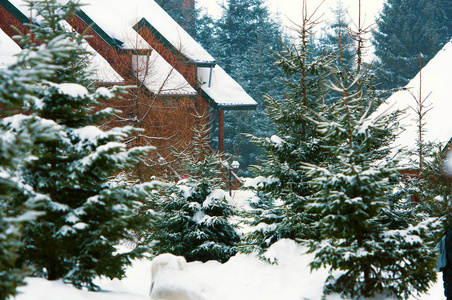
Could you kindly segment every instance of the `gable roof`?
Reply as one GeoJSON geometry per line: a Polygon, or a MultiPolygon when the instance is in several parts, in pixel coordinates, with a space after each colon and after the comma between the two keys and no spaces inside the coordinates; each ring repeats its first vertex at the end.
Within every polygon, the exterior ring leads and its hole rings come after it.
{"type": "MultiPolygon", "coordinates": [[[[98,26],[100,34],[110,37],[116,41],[116,47],[123,43],[121,47],[146,46],[144,39],[132,35],[132,29],[137,32],[144,27],[176,57],[186,64],[196,66],[198,84],[202,95],[214,108],[225,109],[255,109],[258,103],[244,91],[242,87],[225,72],[220,66],[216,65],[215,59],[157,4],[152,0],[145,1],[141,0],[128,0],[126,6],[122,0],[87,0],[88,5],[82,8],[82,12],[78,15],[84,18],[85,22],[92,22],[94,31],[98,26]],[[127,37],[135,37],[131,44],[127,37]]],[[[159,52],[160,48],[153,51],[159,52]]]]}
{"type": "Polygon", "coordinates": [[[125,42],[125,47],[131,47],[127,40],[123,40],[125,33],[131,32],[133,28],[137,29],[144,26],[151,30],[153,33],[163,40],[165,45],[173,50],[181,53],[184,58],[193,63],[215,63],[215,59],[198,43],[153,0],[144,1],[142,0],[128,0],[126,5],[123,1],[117,0],[86,0],[87,5],[82,8],[82,11],[88,16],[112,37],[121,40],[125,42]]]}
{"type": "Polygon", "coordinates": [[[424,105],[426,106],[424,119],[425,127],[425,131],[423,138],[425,142],[440,142],[444,143],[450,140],[452,136],[452,118],[450,117],[452,110],[452,43],[448,42],[428,63],[405,87],[405,90],[398,91],[389,97],[379,108],[376,112],[381,112],[385,110],[394,111],[398,109],[406,111],[399,120],[403,130],[394,143],[394,147],[404,147],[411,150],[416,148],[416,140],[418,137],[418,118],[414,109],[416,105],[415,97],[419,99],[420,85],[421,77],[422,79],[422,99],[425,99],[424,105]]]}
{"type": "MultiPolygon", "coordinates": [[[[224,109],[254,109],[258,104],[244,91],[242,87],[217,65],[214,58],[199,44],[156,3],[152,0],[128,0],[126,4],[121,0],[84,0],[85,5],[76,15],[99,36],[108,46],[119,54],[128,54],[135,58],[134,67],[144,60],[143,52],[149,54],[149,50],[152,50],[149,60],[154,63],[155,72],[151,76],[146,72],[147,78],[141,78],[139,73],[137,76],[150,91],[154,92],[174,94],[176,90],[183,94],[195,94],[197,90],[208,103],[215,108],[224,109]],[[150,34],[160,42],[182,63],[190,68],[194,68],[194,80],[179,72],[173,61],[168,61],[165,56],[161,53],[162,49],[152,49],[151,45],[137,32],[142,28],[146,29],[150,34]],[[163,83],[167,84],[167,87],[161,88],[163,83]]],[[[0,0],[0,4],[13,13],[17,19],[24,23],[28,21],[29,10],[24,0],[0,0]]],[[[98,76],[103,76],[102,72],[106,72],[107,79],[122,77],[112,68],[105,65],[109,63],[104,60],[99,61],[95,67],[101,66],[102,71],[98,76]]]]}

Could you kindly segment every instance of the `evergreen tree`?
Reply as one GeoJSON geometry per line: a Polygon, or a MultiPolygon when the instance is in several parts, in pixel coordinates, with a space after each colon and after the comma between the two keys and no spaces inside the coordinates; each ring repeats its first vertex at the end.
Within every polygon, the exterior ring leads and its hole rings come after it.
{"type": "MultiPolygon", "coordinates": [[[[124,266],[130,263],[130,259],[139,256],[141,252],[148,249],[138,247],[127,253],[117,253],[115,246],[126,237],[130,230],[146,229],[150,217],[145,212],[137,216],[138,211],[146,207],[149,185],[145,184],[133,186],[113,182],[109,179],[125,168],[132,167],[149,148],[127,148],[123,141],[134,131],[132,127],[116,128],[106,131],[99,129],[98,123],[113,114],[113,109],[97,109],[101,103],[116,96],[116,89],[96,88],[91,75],[87,72],[85,63],[88,53],[85,49],[83,37],[64,30],[64,21],[72,16],[80,6],[78,2],[70,1],[63,6],[56,0],[28,1],[31,9],[39,22],[31,25],[31,33],[23,38],[22,42],[25,46],[23,58],[18,64],[24,70],[36,68],[28,59],[37,55],[42,48],[50,48],[54,51],[48,54],[49,68],[55,71],[39,84],[33,95],[36,100],[26,108],[28,113],[58,124],[59,129],[54,140],[42,141],[42,146],[29,152],[35,158],[19,170],[25,184],[48,197],[38,208],[46,214],[32,224],[24,226],[22,242],[25,246],[20,250],[20,263],[31,268],[34,275],[43,276],[50,280],[62,279],[79,287],[85,286],[91,289],[97,289],[92,278],[102,275],[112,278],[124,277],[124,266]]],[[[16,196],[13,201],[26,202],[30,197],[25,194],[16,196]]]]}
{"type": "Polygon", "coordinates": [[[322,35],[319,40],[319,50],[321,53],[325,51],[328,53],[334,53],[340,57],[335,63],[340,64],[345,64],[345,67],[352,68],[356,62],[355,60],[356,56],[356,49],[353,38],[349,30],[351,22],[347,14],[347,8],[343,6],[342,0],[337,0],[335,9],[330,9],[334,15],[334,19],[326,21],[326,27],[322,31],[322,35]]]}
{"type": "Polygon", "coordinates": [[[388,0],[384,5],[383,9],[380,15],[380,20],[378,30],[374,32],[374,36],[373,43],[375,47],[375,53],[378,58],[381,65],[381,69],[379,75],[384,89],[401,87],[408,83],[409,80],[414,77],[419,70],[419,54],[422,54],[422,67],[450,40],[450,32],[447,27],[447,18],[442,6],[442,1],[436,0],[388,0]]]}
{"type": "Polygon", "coordinates": [[[212,154],[209,145],[209,130],[206,124],[194,129],[195,133],[194,140],[190,148],[177,155],[181,163],[182,174],[186,177],[175,184],[170,184],[155,195],[156,209],[156,219],[149,231],[148,241],[154,244],[153,250],[156,255],[167,252],[185,257],[187,261],[200,261],[217,260],[224,263],[237,252],[236,245],[240,240],[234,224],[228,219],[236,214],[231,198],[222,188],[221,170],[225,167],[219,154],[212,154]]]}
{"type": "Polygon", "coordinates": [[[320,165],[304,164],[310,184],[316,193],[309,197],[308,209],[318,213],[320,218],[315,227],[320,233],[321,241],[310,241],[311,252],[315,253],[315,259],[311,264],[311,268],[329,267],[331,271],[342,271],[335,275],[331,275],[325,286],[325,293],[336,292],[347,298],[371,297],[376,295],[393,296],[406,299],[411,293],[427,291],[431,281],[436,279],[434,268],[436,259],[434,251],[435,230],[440,224],[429,221],[400,223],[388,222],[388,213],[398,212],[391,208],[391,195],[397,180],[397,160],[388,156],[390,139],[396,129],[393,115],[374,115],[371,109],[382,102],[373,91],[370,70],[360,65],[360,48],[363,44],[362,34],[366,31],[358,27],[358,33],[353,35],[357,43],[358,60],[355,69],[351,72],[335,71],[334,81],[327,84],[332,91],[341,95],[340,99],[332,106],[329,115],[313,113],[313,121],[319,134],[326,140],[328,145],[322,149],[337,159],[333,164],[320,165]],[[386,139],[381,142],[381,133],[386,139]]]}
{"type": "Polygon", "coordinates": [[[298,31],[298,39],[296,44],[287,47],[285,51],[278,55],[276,63],[282,70],[286,76],[284,80],[287,91],[281,100],[270,96],[266,97],[267,113],[270,119],[275,126],[277,135],[267,138],[261,138],[254,136],[250,136],[252,141],[265,150],[266,159],[261,166],[255,166],[255,173],[264,180],[257,187],[257,191],[262,201],[258,205],[258,214],[251,225],[259,226],[257,230],[246,237],[246,242],[256,246],[258,250],[264,249],[281,238],[304,239],[318,238],[318,232],[313,229],[313,223],[318,220],[316,213],[309,213],[306,209],[307,197],[315,191],[307,183],[306,172],[301,166],[301,162],[309,162],[319,164],[331,159],[320,151],[324,142],[319,138],[314,125],[309,118],[311,110],[323,114],[328,114],[328,108],[325,104],[326,89],[324,85],[325,78],[330,75],[331,65],[337,57],[331,54],[317,56],[313,36],[316,23],[311,21],[305,14],[303,22],[298,31]]]}
{"type": "Polygon", "coordinates": [[[439,7],[441,7],[446,17],[447,23],[446,23],[448,30],[450,39],[452,32],[452,4],[450,1],[446,0],[439,0],[439,7]]]}
{"type": "Polygon", "coordinates": [[[256,112],[230,111],[225,111],[225,147],[228,152],[237,155],[241,165],[246,169],[248,165],[257,163],[260,158],[261,152],[244,137],[237,133],[253,133],[259,136],[270,136],[274,130],[265,113],[265,108],[262,102],[264,93],[276,96],[283,87],[282,83],[278,80],[281,74],[280,70],[273,64],[272,52],[281,52],[283,48],[281,42],[284,38],[279,21],[272,17],[265,4],[265,0],[227,0],[223,8],[223,15],[215,24],[213,43],[207,43],[203,40],[200,41],[216,59],[219,65],[230,75],[259,103],[256,112]]]}
{"type": "Polygon", "coordinates": [[[154,0],[162,8],[179,24],[193,36],[195,32],[195,23],[197,18],[196,11],[191,6],[192,0],[154,0]]]}
{"type": "MultiPolygon", "coordinates": [[[[335,65],[340,69],[349,71],[356,65],[356,51],[355,42],[350,31],[350,26],[351,22],[347,13],[347,8],[344,7],[342,2],[338,0],[335,8],[331,10],[334,15],[334,18],[325,22],[326,27],[322,28],[322,34],[318,42],[319,46],[318,45],[319,56],[324,55],[334,55],[338,57],[333,63],[335,65]]],[[[328,92],[324,99],[327,104],[338,100],[338,94],[328,92]]]]}
{"type": "Polygon", "coordinates": [[[24,284],[23,279],[28,270],[17,263],[20,248],[24,246],[20,240],[24,223],[33,222],[41,213],[36,210],[40,203],[48,199],[45,195],[39,194],[30,186],[26,184],[19,173],[19,169],[33,160],[32,150],[38,148],[42,142],[48,142],[55,139],[58,127],[55,123],[44,120],[36,116],[26,116],[18,113],[19,108],[34,102],[33,94],[38,82],[44,80],[52,70],[48,68],[46,64],[51,64],[50,55],[55,49],[49,47],[38,51],[36,56],[25,58],[20,56],[20,60],[28,60],[28,64],[33,64],[35,68],[23,70],[15,63],[6,70],[0,70],[0,104],[2,111],[0,118],[0,299],[6,299],[10,296],[15,295],[17,286],[24,284]],[[26,201],[14,201],[14,197],[18,195],[26,195],[26,201]]]}

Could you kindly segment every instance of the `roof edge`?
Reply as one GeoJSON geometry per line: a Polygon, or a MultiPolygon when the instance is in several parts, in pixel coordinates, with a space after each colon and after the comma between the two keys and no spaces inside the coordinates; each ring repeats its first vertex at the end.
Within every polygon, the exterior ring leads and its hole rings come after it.
{"type": "Polygon", "coordinates": [[[170,50],[171,53],[177,57],[179,57],[182,62],[186,64],[190,64],[201,67],[212,67],[216,65],[215,61],[210,62],[200,61],[195,61],[191,60],[187,57],[178,49],[174,45],[170,43],[168,39],[159,32],[147,19],[143,17],[139,22],[132,27],[137,32],[144,27],[144,28],[148,29],[150,33],[154,35],[166,48],[170,50]]]}
{"type": "Polygon", "coordinates": [[[206,100],[213,109],[220,110],[256,110],[257,106],[257,102],[256,104],[232,104],[226,105],[217,103],[214,99],[209,96],[201,87],[200,91],[202,98],[206,100]]]}
{"type": "Polygon", "coordinates": [[[17,8],[12,3],[7,0],[0,0],[0,5],[1,5],[8,11],[18,20],[23,24],[30,24],[30,19],[27,17],[17,8]]]}
{"type": "Polygon", "coordinates": [[[122,47],[122,42],[118,40],[113,38],[109,35],[96,23],[81,9],[80,10],[76,12],[76,16],[78,17],[84,22],[100,37],[111,47],[115,49],[121,49],[122,47]]]}

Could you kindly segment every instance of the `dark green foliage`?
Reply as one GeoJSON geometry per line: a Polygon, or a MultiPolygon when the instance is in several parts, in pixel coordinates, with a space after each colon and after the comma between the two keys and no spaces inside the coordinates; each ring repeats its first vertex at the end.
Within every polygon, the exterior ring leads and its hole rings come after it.
{"type": "Polygon", "coordinates": [[[169,184],[161,189],[154,197],[156,208],[156,218],[149,230],[148,242],[153,244],[152,250],[156,255],[168,252],[177,255],[184,256],[187,261],[203,261],[214,260],[225,262],[237,252],[236,244],[240,241],[240,237],[236,231],[236,226],[228,219],[237,214],[229,195],[222,190],[223,186],[221,176],[222,169],[224,169],[224,162],[218,154],[212,154],[209,145],[208,138],[209,134],[206,125],[201,125],[195,132],[194,141],[190,148],[176,155],[180,158],[182,173],[186,178],[175,184],[169,184]]]}
{"type": "MultiPolygon", "coordinates": [[[[23,284],[23,278],[28,272],[27,267],[18,263],[19,254],[24,244],[21,240],[24,226],[29,226],[43,213],[38,211],[42,202],[48,200],[47,196],[36,192],[32,187],[26,184],[18,171],[20,168],[29,164],[33,150],[39,148],[41,143],[55,140],[56,124],[48,122],[37,117],[18,114],[13,116],[1,119],[0,124],[0,237],[0,299],[6,299],[10,295],[14,295],[16,287],[23,284]]],[[[22,96],[28,91],[22,90],[22,96]]],[[[15,83],[16,87],[21,83],[15,83]]],[[[23,71],[22,75],[28,73],[23,71]]]]}
{"type": "Polygon", "coordinates": [[[284,82],[287,91],[282,99],[270,97],[266,98],[268,116],[274,125],[277,134],[269,138],[261,138],[251,135],[251,140],[265,151],[266,159],[261,166],[255,166],[256,175],[262,176],[262,182],[255,188],[262,201],[258,206],[257,214],[251,224],[259,228],[245,238],[247,243],[252,245],[251,250],[257,247],[257,250],[262,251],[273,243],[282,238],[301,239],[317,239],[319,232],[313,228],[313,223],[318,220],[317,214],[306,210],[307,197],[311,195],[314,191],[307,183],[306,171],[300,166],[304,162],[319,164],[332,159],[321,151],[325,141],[319,139],[314,125],[310,119],[311,111],[315,111],[321,114],[326,114],[328,110],[324,103],[326,92],[324,84],[326,77],[330,75],[331,64],[336,56],[330,54],[317,56],[313,42],[312,31],[315,24],[306,19],[298,31],[298,39],[295,45],[289,46],[277,56],[276,64],[285,74],[284,82]]]}
{"type": "Polygon", "coordinates": [[[452,3],[448,0],[438,0],[439,7],[441,7],[446,17],[447,21],[446,25],[448,29],[449,35],[451,35],[452,31],[452,3]]]}
{"type": "MultiPolygon", "coordinates": [[[[335,18],[326,22],[326,27],[322,29],[322,34],[318,42],[319,42],[317,51],[319,56],[332,55],[338,57],[332,63],[344,71],[348,71],[352,69],[356,63],[356,48],[355,41],[351,34],[350,27],[351,22],[348,15],[347,8],[345,8],[340,0],[337,1],[335,9],[331,9],[335,18]]],[[[326,91],[328,92],[325,98],[325,103],[331,103],[338,100],[337,94],[326,91]]]]}
{"type": "MultiPolygon", "coordinates": [[[[133,186],[110,180],[122,170],[132,167],[149,148],[127,148],[123,142],[135,130],[131,127],[119,128],[103,131],[98,126],[100,121],[112,115],[113,109],[95,110],[101,103],[115,96],[117,89],[95,88],[95,82],[90,80],[91,74],[86,71],[86,59],[88,54],[83,45],[83,37],[66,31],[62,22],[74,13],[79,7],[78,3],[70,1],[63,7],[55,0],[30,1],[30,7],[37,12],[39,23],[32,25],[33,39],[28,36],[22,39],[26,46],[20,66],[25,70],[36,67],[26,59],[33,56],[43,48],[54,49],[47,57],[51,62],[49,68],[55,70],[43,81],[39,82],[34,92],[35,102],[27,106],[28,113],[57,124],[58,130],[52,140],[43,141],[39,147],[30,151],[35,158],[19,169],[25,183],[39,193],[47,196],[38,207],[45,214],[32,224],[24,226],[22,242],[25,246],[21,249],[19,261],[25,266],[29,266],[34,275],[43,276],[50,280],[62,279],[79,287],[97,288],[92,282],[94,277],[102,275],[112,278],[123,278],[124,266],[130,263],[130,259],[140,256],[141,252],[148,249],[138,247],[126,253],[117,254],[115,246],[126,238],[131,230],[139,231],[146,228],[150,220],[145,211],[137,217],[137,212],[145,208],[150,186],[146,184],[133,186]],[[34,42],[42,42],[43,46],[37,46],[34,42]]],[[[13,201],[24,202],[29,200],[29,194],[18,194],[13,201]]]]}
{"type": "Polygon", "coordinates": [[[42,143],[54,141],[57,136],[58,126],[54,123],[32,115],[28,116],[18,113],[20,107],[33,105],[35,100],[34,93],[41,81],[47,79],[54,71],[51,65],[52,61],[52,53],[59,50],[54,47],[50,46],[38,50],[34,56],[28,56],[21,54],[18,58],[18,62],[5,69],[0,70],[0,104],[2,108],[0,118],[0,299],[6,299],[10,296],[15,295],[17,286],[24,284],[23,280],[28,271],[26,267],[17,262],[20,250],[24,245],[21,240],[23,227],[27,224],[34,222],[41,212],[37,211],[39,204],[48,199],[46,195],[37,193],[35,189],[25,183],[19,171],[23,166],[27,166],[33,159],[32,152],[42,147],[42,143]],[[33,69],[22,69],[21,64],[33,65],[33,69]],[[18,195],[25,196],[22,200],[15,199],[18,195]]]}
{"type": "Polygon", "coordinates": [[[334,53],[340,58],[334,64],[344,64],[349,69],[353,67],[356,62],[356,46],[349,29],[351,22],[348,14],[347,7],[344,7],[342,2],[338,0],[334,9],[331,9],[334,15],[334,19],[327,21],[326,26],[322,31],[322,35],[319,40],[320,49],[319,50],[320,53],[334,53]]]}
{"type": "Polygon", "coordinates": [[[389,136],[394,130],[394,124],[390,122],[391,116],[371,116],[369,106],[372,100],[363,101],[367,93],[362,93],[356,85],[365,73],[356,74],[357,80],[339,85],[332,85],[334,91],[343,91],[343,97],[332,107],[330,119],[317,115],[317,128],[329,141],[329,146],[325,150],[337,157],[337,163],[326,166],[306,165],[312,185],[317,193],[309,198],[309,207],[320,214],[321,218],[316,225],[320,232],[322,241],[310,243],[316,258],[310,265],[314,268],[329,266],[331,270],[343,270],[342,274],[332,277],[325,287],[325,293],[336,292],[349,298],[370,297],[376,294],[392,295],[398,298],[407,298],[412,292],[426,292],[432,280],[436,279],[434,245],[436,224],[414,222],[404,223],[387,222],[388,213],[393,216],[399,212],[390,206],[390,196],[394,187],[396,172],[396,160],[383,157],[377,165],[373,156],[375,132],[386,132],[389,136]]]}
{"type": "MultiPolygon", "coordinates": [[[[395,120],[396,113],[389,115],[372,113],[381,100],[372,85],[373,81],[371,69],[359,63],[362,43],[357,43],[357,64],[352,69],[336,63],[331,82],[326,85],[332,92],[340,95],[338,101],[331,106],[328,114],[313,113],[312,119],[318,132],[327,145],[322,150],[337,159],[331,164],[304,164],[310,185],[316,192],[308,198],[308,209],[319,213],[319,221],[314,225],[320,233],[321,241],[310,241],[311,252],[315,253],[315,259],[311,264],[311,268],[329,267],[331,271],[341,271],[336,275],[331,275],[325,286],[325,293],[338,293],[343,297],[353,299],[381,295],[389,297],[408,298],[410,294],[426,292],[430,286],[430,282],[436,279],[434,243],[437,229],[440,224],[421,218],[411,218],[402,223],[400,215],[409,215],[410,211],[402,209],[402,205],[392,196],[398,177],[397,157],[389,156],[389,147],[397,127],[395,120]]],[[[355,40],[360,41],[360,35],[357,33],[355,40]]]]}
{"type": "Polygon", "coordinates": [[[265,106],[263,102],[263,95],[268,94],[277,96],[284,86],[278,79],[282,73],[273,63],[272,52],[279,52],[283,47],[280,42],[284,39],[281,27],[277,19],[271,16],[263,0],[227,0],[223,8],[223,15],[214,24],[212,35],[200,40],[201,44],[214,56],[220,66],[244,88],[258,103],[258,108],[255,112],[233,111],[226,111],[225,116],[225,145],[226,151],[237,156],[244,171],[250,165],[258,162],[262,153],[259,149],[250,143],[248,139],[239,133],[252,133],[258,136],[267,136],[272,134],[273,127],[265,113],[265,106]]]}
{"type": "Polygon", "coordinates": [[[396,113],[389,115],[373,115],[374,111],[382,101],[374,86],[375,78],[371,68],[362,62],[363,45],[362,28],[356,33],[350,32],[356,47],[353,63],[345,63],[340,47],[335,51],[314,51],[310,33],[314,25],[306,18],[299,30],[300,42],[281,54],[277,63],[283,70],[286,76],[287,91],[283,100],[267,99],[269,116],[275,125],[278,135],[268,139],[252,137],[254,141],[266,150],[267,161],[256,171],[262,176],[256,189],[262,200],[258,205],[258,214],[254,220],[257,230],[247,237],[246,241],[251,244],[251,250],[267,246],[282,237],[290,237],[307,243],[315,255],[311,268],[329,267],[336,274],[330,276],[325,286],[325,293],[338,293],[343,297],[353,299],[378,295],[406,298],[413,293],[427,292],[431,281],[436,279],[434,244],[439,224],[428,220],[400,202],[393,193],[398,180],[397,160],[390,156],[390,144],[394,139],[396,113]],[[327,96],[337,100],[325,106],[327,96]]]}
{"type": "Polygon", "coordinates": [[[375,53],[381,64],[381,69],[379,74],[382,84],[382,89],[395,88],[404,86],[412,78],[416,75],[420,68],[419,54],[422,54],[422,67],[440,50],[443,45],[449,41],[452,32],[447,26],[447,22],[451,19],[452,15],[446,16],[446,11],[442,8],[445,1],[435,0],[388,0],[384,5],[380,18],[378,30],[374,32],[374,38],[373,43],[375,47],[375,53]]]}
{"type": "MultiPolygon", "coordinates": [[[[450,160],[449,147],[440,144],[428,143],[423,143],[423,159],[422,168],[420,168],[419,161],[419,152],[409,154],[413,161],[409,164],[419,173],[419,176],[407,176],[404,180],[404,189],[403,197],[413,200],[416,205],[417,211],[432,217],[443,217],[450,218],[452,210],[452,189],[450,169],[450,160]]],[[[447,220],[446,223],[452,223],[451,220],[447,220]]]]}
{"type": "Polygon", "coordinates": [[[188,32],[189,32],[193,37],[196,31],[197,12],[189,5],[191,1],[189,0],[154,0],[158,4],[179,24],[188,32]]]}

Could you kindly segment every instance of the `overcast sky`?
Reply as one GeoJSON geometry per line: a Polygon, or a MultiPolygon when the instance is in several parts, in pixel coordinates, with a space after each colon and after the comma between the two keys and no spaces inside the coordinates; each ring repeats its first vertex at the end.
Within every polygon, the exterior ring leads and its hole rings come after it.
{"type": "MultiPolygon", "coordinates": [[[[274,11],[279,12],[283,21],[286,25],[290,24],[289,19],[299,24],[301,19],[301,12],[302,0],[267,0],[269,7],[274,11]]],[[[361,0],[362,10],[362,18],[365,18],[365,23],[368,25],[374,22],[378,13],[382,8],[385,0],[361,0]]],[[[215,16],[221,13],[219,2],[220,3],[226,2],[226,0],[198,0],[198,3],[202,6],[206,7],[211,14],[215,16]]],[[[357,19],[358,13],[358,6],[359,0],[341,0],[344,6],[349,8],[349,11],[352,18],[357,19]]],[[[339,0],[325,0],[320,9],[321,13],[317,14],[319,17],[323,12],[326,19],[331,15],[330,9],[336,7],[336,2],[339,0]]],[[[308,10],[312,12],[323,0],[307,0],[308,6],[308,10]]]]}

